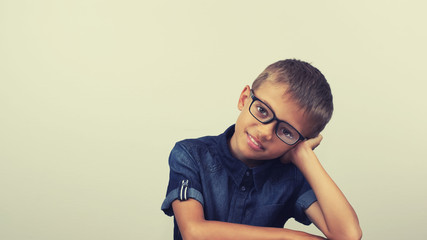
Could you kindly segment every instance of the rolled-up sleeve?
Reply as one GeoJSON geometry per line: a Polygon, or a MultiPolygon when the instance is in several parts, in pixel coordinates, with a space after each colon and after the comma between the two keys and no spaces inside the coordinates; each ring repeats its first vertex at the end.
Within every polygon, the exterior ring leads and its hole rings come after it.
{"type": "Polygon", "coordinates": [[[305,213],[305,210],[310,207],[313,203],[317,201],[317,199],[313,191],[308,183],[304,178],[304,183],[300,191],[294,207],[294,216],[295,220],[305,225],[308,225],[312,223],[305,213]]]}
{"type": "Polygon", "coordinates": [[[184,143],[178,142],[172,150],[169,157],[170,176],[165,200],[163,202],[161,208],[167,216],[173,216],[172,202],[176,200],[184,201],[192,198],[198,201],[203,205],[204,203],[200,179],[200,174],[199,170],[200,166],[184,143]]]}

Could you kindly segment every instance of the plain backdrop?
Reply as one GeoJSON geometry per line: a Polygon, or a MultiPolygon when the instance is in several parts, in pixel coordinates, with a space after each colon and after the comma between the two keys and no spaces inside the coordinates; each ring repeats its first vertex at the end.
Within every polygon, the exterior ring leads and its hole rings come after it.
{"type": "MultiPolygon", "coordinates": [[[[9,240],[172,239],[172,220],[160,210],[168,182],[168,155],[175,142],[181,139],[220,134],[238,117],[237,99],[244,86],[251,83],[266,66],[280,59],[297,58],[311,63],[322,71],[330,83],[334,96],[335,110],[332,120],[323,133],[324,140],[316,152],[323,165],[346,195],[358,214],[365,239],[425,239],[427,235],[426,146],[427,123],[426,70],[427,43],[425,1],[229,1],[37,0],[0,0],[0,239],[9,240]]],[[[319,234],[314,226],[306,227],[290,220],[286,227],[319,234]]]]}

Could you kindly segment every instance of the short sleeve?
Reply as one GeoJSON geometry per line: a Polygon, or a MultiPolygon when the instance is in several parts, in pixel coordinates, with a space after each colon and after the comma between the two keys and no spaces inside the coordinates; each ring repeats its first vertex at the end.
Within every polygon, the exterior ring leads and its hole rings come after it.
{"type": "Polygon", "coordinates": [[[317,201],[317,199],[313,191],[308,183],[305,179],[303,179],[303,183],[298,195],[294,208],[294,216],[295,220],[305,225],[308,225],[312,223],[305,213],[305,210],[310,207],[313,203],[317,201]]]}
{"type": "Polygon", "coordinates": [[[204,203],[201,188],[199,165],[195,159],[194,155],[190,154],[189,147],[181,142],[178,142],[172,150],[169,157],[170,176],[165,200],[163,202],[161,208],[167,216],[173,216],[172,202],[178,199],[184,201],[192,198],[198,201],[203,205],[204,203]]]}

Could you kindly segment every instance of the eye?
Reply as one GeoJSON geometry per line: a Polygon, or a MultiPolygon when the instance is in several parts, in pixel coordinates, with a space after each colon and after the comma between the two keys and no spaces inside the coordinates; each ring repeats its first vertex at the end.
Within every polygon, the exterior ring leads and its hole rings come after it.
{"type": "Polygon", "coordinates": [[[258,112],[262,114],[263,115],[268,115],[268,113],[262,106],[258,106],[257,108],[258,112]]]}
{"type": "Polygon", "coordinates": [[[289,129],[285,128],[283,128],[279,129],[279,131],[280,135],[286,138],[290,139],[294,139],[294,134],[289,129]]]}
{"type": "Polygon", "coordinates": [[[257,108],[256,107],[259,116],[265,118],[269,116],[269,113],[267,109],[262,106],[258,105],[257,108]]]}

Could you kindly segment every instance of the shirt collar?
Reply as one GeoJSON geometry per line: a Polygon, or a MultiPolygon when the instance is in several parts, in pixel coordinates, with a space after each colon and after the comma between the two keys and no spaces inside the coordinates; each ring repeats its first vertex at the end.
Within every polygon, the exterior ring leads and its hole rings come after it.
{"type": "Polygon", "coordinates": [[[278,159],[272,160],[268,160],[263,164],[254,168],[249,168],[241,161],[233,156],[232,155],[228,143],[233,134],[235,129],[235,125],[231,125],[223,134],[220,135],[219,147],[220,149],[220,160],[223,165],[229,173],[233,180],[238,187],[241,183],[247,171],[251,171],[256,190],[260,190],[265,182],[269,176],[269,170],[273,165],[278,163],[278,159]]]}

